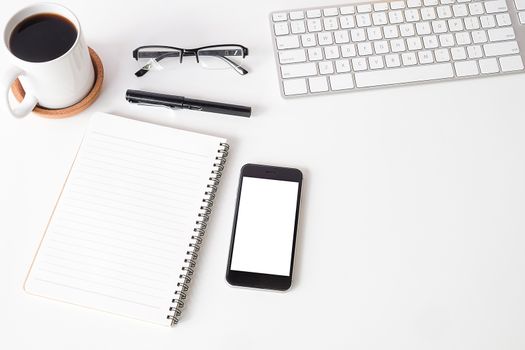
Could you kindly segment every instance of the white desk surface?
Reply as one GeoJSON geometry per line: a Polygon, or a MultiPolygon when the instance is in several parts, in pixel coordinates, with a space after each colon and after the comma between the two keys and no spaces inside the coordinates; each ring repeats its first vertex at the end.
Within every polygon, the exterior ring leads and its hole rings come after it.
{"type": "MultiPolygon", "coordinates": [[[[101,97],[85,114],[63,120],[47,120],[34,115],[19,121],[3,113],[0,119],[0,349],[264,349],[271,348],[390,349],[525,349],[525,118],[523,96],[525,75],[388,89],[286,101],[280,97],[267,15],[273,10],[320,5],[323,0],[257,1],[121,1],[87,2],[62,0],[80,18],[87,42],[101,55],[107,73],[101,97]],[[93,111],[108,112],[229,138],[231,151],[186,309],[180,324],[174,328],[165,328],[31,296],[22,291],[23,281],[85,128],[93,111]],[[285,294],[229,287],[224,279],[239,170],[247,162],[299,167],[305,176],[293,289],[285,294]],[[207,71],[194,64],[184,64],[178,72],[149,74],[141,79],[135,78],[131,52],[136,46],[155,43],[191,47],[225,42],[242,43],[251,50],[245,64],[251,72],[243,78],[232,71],[207,71]],[[123,94],[130,87],[253,106],[253,118],[247,119],[185,111],[180,112],[128,105],[123,94]]],[[[2,28],[8,16],[32,0],[3,2],[0,20],[2,28]]],[[[1,55],[0,68],[5,69],[5,54],[1,55]]]]}

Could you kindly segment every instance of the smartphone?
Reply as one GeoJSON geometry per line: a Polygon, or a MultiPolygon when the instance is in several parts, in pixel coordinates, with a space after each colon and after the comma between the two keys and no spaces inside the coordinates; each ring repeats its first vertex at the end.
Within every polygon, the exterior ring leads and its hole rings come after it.
{"type": "Polygon", "coordinates": [[[245,164],[241,170],[230,247],[226,277],[230,285],[278,290],[286,290],[290,288],[292,281],[293,264],[296,241],[302,180],[302,174],[298,169],[251,164],[245,164]]]}

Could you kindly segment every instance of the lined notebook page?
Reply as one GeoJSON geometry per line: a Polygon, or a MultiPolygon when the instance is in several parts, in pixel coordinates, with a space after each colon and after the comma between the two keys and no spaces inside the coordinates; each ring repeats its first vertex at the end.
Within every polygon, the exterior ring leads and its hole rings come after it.
{"type": "Polygon", "coordinates": [[[224,139],[183,131],[106,114],[98,113],[93,116],[49,223],[25,284],[25,289],[30,293],[88,307],[166,325],[171,323],[167,318],[179,277],[198,216],[220,145],[224,139]]]}

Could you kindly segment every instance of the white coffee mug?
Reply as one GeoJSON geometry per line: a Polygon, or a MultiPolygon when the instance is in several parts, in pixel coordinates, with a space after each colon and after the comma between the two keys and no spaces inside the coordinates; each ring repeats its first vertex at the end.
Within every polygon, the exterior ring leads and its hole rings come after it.
{"type": "Polygon", "coordinates": [[[8,21],[4,31],[4,46],[10,58],[12,65],[4,75],[0,81],[4,89],[5,104],[8,110],[13,116],[21,118],[29,114],[37,105],[49,109],[59,109],[68,107],[82,100],[90,91],[93,86],[95,77],[94,70],[87,46],[84,40],[79,21],[71,11],[61,5],[50,3],[40,3],[22,9],[8,21]],[[17,57],[10,51],[9,42],[13,31],[17,25],[27,18],[39,14],[55,14],[66,18],[76,27],[77,35],[76,40],[70,49],[60,57],[44,62],[28,62],[17,57]],[[9,102],[9,91],[13,83],[18,77],[26,93],[22,103],[12,107],[9,102]]]}

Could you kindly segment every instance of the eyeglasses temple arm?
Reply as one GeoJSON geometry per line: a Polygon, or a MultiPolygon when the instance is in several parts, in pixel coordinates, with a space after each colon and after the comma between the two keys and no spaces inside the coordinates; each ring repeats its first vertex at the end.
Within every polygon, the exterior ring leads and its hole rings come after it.
{"type": "MultiPolygon", "coordinates": [[[[169,52],[167,52],[160,56],[152,59],[158,62],[165,58],[170,57],[179,57],[178,51],[177,53],[169,52]]],[[[148,66],[152,64],[150,63],[148,63],[145,65],[134,74],[138,77],[142,77],[144,75],[149,71],[148,66]]],[[[158,54],[158,52],[154,52],[154,54],[158,54]]],[[[136,56],[136,54],[134,51],[134,56],[136,56]]]]}
{"type": "Polygon", "coordinates": [[[223,60],[231,66],[235,71],[241,75],[244,75],[248,73],[248,71],[238,64],[226,57],[222,56],[214,56],[216,57],[223,60]]]}

